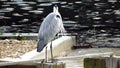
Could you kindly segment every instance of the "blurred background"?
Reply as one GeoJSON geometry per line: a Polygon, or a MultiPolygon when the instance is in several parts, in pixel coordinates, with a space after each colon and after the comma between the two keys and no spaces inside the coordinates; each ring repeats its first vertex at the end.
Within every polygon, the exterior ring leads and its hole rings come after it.
{"type": "MultiPolygon", "coordinates": [[[[104,43],[105,45],[102,46],[112,46],[114,45],[113,42],[116,43],[116,42],[119,44],[118,41],[119,43],[120,33],[120,29],[119,31],[120,25],[120,5],[119,0],[0,0],[0,34],[5,33],[38,33],[39,28],[41,23],[46,15],[53,11],[53,4],[57,4],[59,7],[59,12],[61,13],[63,20],[64,26],[67,31],[68,32],[73,33],[77,33],[76,38],[77,36],[77,42],[79,43],[81,43],[77,45],[88,45],[86,46],[93,45],[100,45],[104,43]],[[106,42],[107,40],[107,44],[106,42]],[[116,40],[117,38],[117,41],[116,40]],[[98,43],[95,43],[96,42],[98,43]]],[[[119,45],[115,45],[118,46],[120,46],[119,45]]]]}

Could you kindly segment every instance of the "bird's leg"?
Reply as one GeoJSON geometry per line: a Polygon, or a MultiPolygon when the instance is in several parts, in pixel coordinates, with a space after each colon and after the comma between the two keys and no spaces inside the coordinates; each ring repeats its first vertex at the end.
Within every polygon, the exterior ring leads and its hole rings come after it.
{"type": "Polygon", "coordinates": [[[45,57],[45,62],[47,62],[47,47],[46,45],[45,57]]]}
{"type": "Polygon", "coordinates": [[[51,42],[50,48],[51,52],[51,61],[53,64],[53,56],[52,45],[52,40],[51,42]]]}

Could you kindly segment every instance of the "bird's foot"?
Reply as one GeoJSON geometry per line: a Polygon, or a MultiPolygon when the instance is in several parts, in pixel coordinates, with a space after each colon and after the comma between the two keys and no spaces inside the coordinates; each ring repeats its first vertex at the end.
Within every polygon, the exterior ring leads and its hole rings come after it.
{"type": "Polygon", "coordinates": [[[48,60],[44,59],[40,62],[43,63],[47,63],[47,61],[48,60]]]}
{"type": "Polygon", "coordinates": [[[55,63],[59,60],[55,59],[52,59],[48,61],[45,59],[44,59],[40,62],[43,63],[55,63]]]}
{"type": "Polygon", "coordinates": [[[51,59],[51,63],[56,63],[57,61],[57,59],[51,59]]]}

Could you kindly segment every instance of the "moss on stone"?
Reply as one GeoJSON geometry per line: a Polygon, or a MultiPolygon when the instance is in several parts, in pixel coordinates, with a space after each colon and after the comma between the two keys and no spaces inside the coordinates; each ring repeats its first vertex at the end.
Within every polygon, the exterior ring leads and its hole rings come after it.
{"type": "Polygon", "coordinates": [[[84,61],[84,68],[106,68],[106,66],[105,59],[100,59],[102,58],[98,59],[100,58],[85,58],[84,61]]]}

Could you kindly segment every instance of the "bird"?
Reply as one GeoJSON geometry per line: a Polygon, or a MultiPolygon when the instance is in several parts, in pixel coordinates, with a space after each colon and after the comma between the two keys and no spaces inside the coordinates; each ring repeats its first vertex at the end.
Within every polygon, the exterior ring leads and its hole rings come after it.
{"type": "Polygon", "coordinates": [[[44,19],[40,26],[38,34],[38,39],[37,48],[37,52],[41,52],[48,43],[51,42],[50,48],[51,52],[51,59],[53,59],[52,48],[52,40],[58,33],[62,33],[65,32],[65,28],[64,28],[61,15],[58,10],[58,6],[56,5],[54,5],[53,8],[53,12],[49,13],[44,19]]]}

